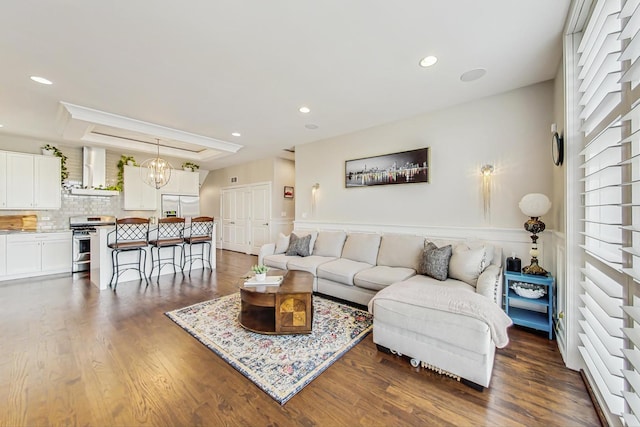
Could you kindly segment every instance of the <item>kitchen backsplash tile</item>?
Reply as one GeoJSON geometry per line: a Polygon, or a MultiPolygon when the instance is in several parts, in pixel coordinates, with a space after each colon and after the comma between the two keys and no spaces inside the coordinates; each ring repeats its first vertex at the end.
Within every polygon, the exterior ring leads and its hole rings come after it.
{"type": "Polygon", "coordinates": [[[61,208],[57,210],[30,211],[20,210],[13,211],[7,210],[0,211],[0,215],[19,215],[34,214],[38,216],[38,230],[50,230],[67,229],[69,226],[69,216],[96,215],[131,216],[130,213],[121,210],[121,199],[122,195],[114,196],[82,196],[69,194],[68,190],[63,190],[61,201],[61,208]]]}

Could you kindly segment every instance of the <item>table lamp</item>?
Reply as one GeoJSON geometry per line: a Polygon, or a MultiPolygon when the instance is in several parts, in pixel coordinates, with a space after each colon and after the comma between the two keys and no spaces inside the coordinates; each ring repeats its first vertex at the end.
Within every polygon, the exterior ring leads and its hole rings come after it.
{"type": "Polygon", "coordinates": [[[551,202],[546,195],[538,193],[532,193],[526,195],[520,200],[519,205],[520,210],[526,215],[531,218],[524,223],[525,230],[531,233],[532,247],[530,251],[531,259],[531,264],[522,268],[523,274],[542,275],[547,275],[547,271],[538,265],[538,251],[537,244],[538,234],[545,230],[545,224],[539,218],[548,212],[551,207],[551,202]]]}

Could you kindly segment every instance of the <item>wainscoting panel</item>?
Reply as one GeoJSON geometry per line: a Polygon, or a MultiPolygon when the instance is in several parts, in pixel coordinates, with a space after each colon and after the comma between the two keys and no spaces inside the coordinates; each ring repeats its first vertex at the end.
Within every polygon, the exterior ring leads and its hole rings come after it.
{"type": "MultiPolygon", "coordinates": [[[[401,233],[419,235],[436,239],[467,241],[479,240],[486,241],[503,249],[503,265],[505,258],[513,254],[521,259],[523,267],[530,263],[529,251],[531,247],[530,235],[523,229],[501,228],[445,227],[436,227],[417,225],[371,224],[338,223],[295,220],[294,229],[304,230],[342,230],[352,232],[401,233]]],[[[539,264],[548,271],[555,272],[554,252],[546,253],[544,248],[551,242],[553,231],[546,230],[538,236],[539,264]]]]}

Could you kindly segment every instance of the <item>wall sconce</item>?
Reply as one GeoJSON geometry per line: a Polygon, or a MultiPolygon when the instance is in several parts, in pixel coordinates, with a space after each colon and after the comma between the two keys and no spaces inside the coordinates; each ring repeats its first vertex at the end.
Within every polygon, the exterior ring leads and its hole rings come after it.
{"type": "Polygon", "coordinates": [[[483,204],[483,208],[485,219],[490,212],[491,194],[491,177],[494,171],[494,165],[485,164],[480,169],[482,177],[482,186],[483,204]]]}
{"type": "Polygon", "coordinates": [[[531,233],[532,247],[530,251],[531,259],[531,264],[521,269],[524,274],[543,275],[547,275],[547,271],[538,265],[538,251],[537,244],[538,234],[545,230],[545,224],[539,218],[547,213],[551,207],[551,202],[546,195],[538,193],[532,193],[524,196],[519,203],[520,210],[526,215],[531,218],[525,222],[524,226],[525,230],[531,233]]]}
{"type": "Polygon", "coordinates": [[[319,183],[315,183],[312,187],[312,216],[315,217],[316,207],[316,194],[320,187],[320,185],[319,183]]]}

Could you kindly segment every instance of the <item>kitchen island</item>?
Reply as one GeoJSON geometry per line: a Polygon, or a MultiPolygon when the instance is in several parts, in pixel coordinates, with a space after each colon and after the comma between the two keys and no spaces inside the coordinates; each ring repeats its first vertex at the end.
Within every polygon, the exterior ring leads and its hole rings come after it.
{"type": "MultiPolygon", "coordinates": [[[[113,226],[96,227],[96,232],[91,233],[91,257],[90,278],[91,282],[101,290],[108,289],[112,276],[112,249],[107,246],[109,242],[109,234],[116,228],[113,226]]],[[[127,270],[122,272],[118,280],[119,285],[124,282],[135,280],[136,281],[140,280],[138,271],[134,270],[127,270]]],[[[212,269],[216,269],[216,229],[214,225],[211,244],[210,261],[212,269]]],[[[121,262],[135,262],[138,256],[137,252],[133,251],[128,253],[124,252],[119,255],[121,262]]],[[[147,253],[145,269],[147,276],[151,273],[151,245],[144,249],[147,253]]],[[[168,265],[159,270],[161,275],[174,274],[172,266],[168,265]]],[[[175,263],[180,265],[180,251],[176,251],[176,256],[175,263]]],[[[195,270],[202,267],[202,262],[195,262],[193,268],[195,270]]],[[[163,259],[169,253],[170,249],[162,252],[163,259]]],[[[155,238],[153,227],[150,236],[150,240],[155,238]]],[[[155,269],[153,278],[157,279],[158,268],[155,269]]],[[[183,274],[177,266],[176,266],[177,274],[183,274]]],[[[188,270],[188,264],[185,269],[188,270]]]]}

